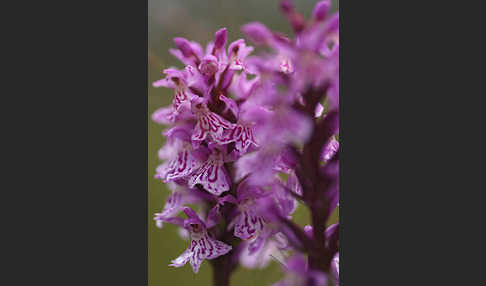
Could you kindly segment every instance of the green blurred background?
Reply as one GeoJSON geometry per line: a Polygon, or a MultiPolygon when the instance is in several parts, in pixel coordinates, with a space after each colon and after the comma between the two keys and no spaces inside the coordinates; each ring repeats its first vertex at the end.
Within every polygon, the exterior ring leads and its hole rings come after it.
{"type": "MultiPolygon", "coordinates": [[[[156,228],[153,219],[153,213],[161,211],[169,192],[162,182],[153,178],[156,166],[160,163],[157,157],[157,151],[165,141],[160,133],[166,128],[152,122],[150,116],[159,107],[169,105],[172,101],[172,91],[164,88],[153,88],[151,82],[160,79],[162,70],[171,66],[181,68],[182,64],[168,53],[168,49],[174,46],[171,38],[179,36],[201,43],[203,47],[212,39],[216,30],[222,27],[228,27],[228,42],[244,37],[239,28],[247,22],[256,21],[262,22],[270,28],[291,35],[291,30],[285,18],[278,8],[278,0],[148,0],[148,146],[148,248],[148,278],[149,286],[160,286],[175,283],[179,285],[212,285],[212,270],[210,264],[204,261],[198,274],[194,274],[189,264],[181,268],[173,268],[168,266],[171,260],[180,255],[188,246],[188,242],[181,239],[177,232],[177,228],[165,223],[163,229],[156,228]]],[[[233,275],[231,284],[235,286],[253,286],[268,285],[279,280],[283,275],[277,262],[273,262],[263,270],[252,270],[239,267],[233,275]]],[[[311,15],[315,0],[299,0],[294,2],[298,10],[307,18],[311,15]]],[[[299,206],[294,216],[295,220],[302,226],[310,222],[307,210],[304,206],[299,206]]],[[[336,11],[338,7],[338,0],[332,0],[332,11],[336,11]]],[[[334,213],[332,218],[333,222],[337,221],[338,214],[334,213]]]]}

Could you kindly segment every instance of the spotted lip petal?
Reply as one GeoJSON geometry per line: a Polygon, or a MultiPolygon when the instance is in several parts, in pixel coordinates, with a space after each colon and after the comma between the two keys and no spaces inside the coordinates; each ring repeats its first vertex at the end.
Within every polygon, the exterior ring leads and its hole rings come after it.
{"type": "Polygon", "coordinates": [[[247,126],[246,125],[240,133],[240,135],[236,137],[235,142],[235,148],[239,151],[243,153],[245,153],[252,144],[256,147],[258,147],[258,145],[255,140],[254,137],[253,132],[251,127],[247,126]]]}
{"type": "Polygon", "coordinates": [[[204,259],[213,259],[225,254],[229,252],[232,248],[231,246],[219,241],[212,238],[205,232],[199,239],[195,239],[191,240],[190,252],[190,256],[189,261],[195,274],[198,273],[201,264],[204,259]]]}
{"type": "Polygon", "coordinates": [[[159,159],[166,161],[164,163],[157,167],[155,177],[166,182],[173,181],[177,179],[181,179],[190,174],[200,165],[200,157],[195,156],[197,152],[193,150],[191,144],[184,140],[189,140],[189,136],[184,126],[175,126],[164,133],[168,138],[166,144],[158,151],[159,159]]]}
{"type": "Polygon", "coordinates": [[[234,231],[234,235],[244,240],[250,239],[258,235],[263,231],[264,223],[264,218],[258,215],[253,211],[251,209],[247,209],[242,211],[239,216],[237,223],[235,225],[234,231]]]}
{"type": "Polygon", "coordinates": [[[251,126],[244,125],[240,124],[236,124],[232,129],[227,131],[222,140],[217,143],[223,144],[227,144],[235,141],[235,149],[239,151],[239,152],[243,154],[247,152],[249,147],[253,145],[258,148],[258,144],[257,144],[253,134],[253,130],[251,126]]]}
{"type": "Polygon", "coordinates": [[[244,240],[247,240],[257,238],[263,232],[266,222],[264,217],[259,210],[259,199],[266,196],[265,191],[260,187],[251,185],[248,180],[244,180],[238,185],[237,194],[239,213],[233,221],[234,223],[234,235],[244,240]]]}
{"type": "Polygon", "coordinates": [[[192,150],[186,148],[181,151],[177,153],[176,157],[160,166],[157,171],[157,177],[163,179],[167,182],[186,177],[193,173],[200,165],[199,161],[192,155],[192,150]]]}
{"type": "Polygon", "coordinates": [[[186,91],[182,90],[178,91],[176,91],[175,95],[174,93],[173,106],[177,111],[179,109],[183,102],[186,102],[189,98],[189,97],[186,91]]]}
{"type": "Polygon", "coordinates": [[[189,261],[194,272],[194,273],[198,273],[200,266],[204,259],[214,259],[229,252],[232,248],[231,246],[210,237],[207,231],[206,225],[192,209],[188,207],[184,207],[184,213],[189,217],[184,222],[184,228],[189,230],[191,238],[191,244],[179,257],[173,260],[170,266],[179,267],[183,266],[189,261]]]}
{"type": "Polygon", "coordinates": [[[168,198],[164,207],[161,213],[156,213],[154,219],[156,222],[158,227],[162,229],[162,223],[172,217],[173,217],[182,210],[183,206],[183,200],[182,195],[181,193],[176,191],[171,194],[168,198]]]}
{"type": "Polygon", "coordinates": [[[233,124],[228,121],[217,114],[212,112],[206,111],[202,111],[198,113],[197,122],[193,133],[191,139],[195,141],[201,141],[205,140],[208,136],[215,140],[216,142],[222,139],[224,130],[233,129],[233,124]]]}
{"type": "Polygon", "coordinates": [[[190,250],[190,248],[188,248],[178,257],[170,262],[172,262],[169,266],[177,267],[181,267],[185,265],[189,260],[192,254],[190,250]]]}
{"type": "Polygon", "coordinates": [[[229,177],[225,169],[224,164],[222,157],[218,156],[219,157],[212,156],[190,177],[189,181],[189,185],[192,189],[196,184],[201,184],[203,188],[212,194],[219,196],[224,192],[229,190],[230,186],[230,182],[229,177]]]}

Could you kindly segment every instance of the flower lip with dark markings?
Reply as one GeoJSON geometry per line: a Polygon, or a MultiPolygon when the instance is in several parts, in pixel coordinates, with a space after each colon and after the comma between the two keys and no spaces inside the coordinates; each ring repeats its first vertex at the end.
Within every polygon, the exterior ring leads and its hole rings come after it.
{"type": "MultiPolygon", "coordinates": [[[[338,229],[335,225],[328,228],[330,213],[339,206],[339,18],[338,13],[329,16],[330,0],[319,1],[307,22],[289,0],[283,0],[280,6],[295,32],[293,38],[271,30],[262,23],[252,22],[243,26],[242,31],[248,39],[270,51],[259,55],[250,55],[255,49],[240,38],[228,44],[227,28],[220,28],[205,48],[198,43],[182,38],[174,38],[176,48],[168,50],[185,65],[181,68],[170,67],[164,70],[165,77],[153,83],[153,87],[165,87],[173,90],[172,105],[158,109],[152,116],[155,122],[169,126],[163,134],[167,140],[157,155],[163,162],[157,168],[155,177],[168,184],[172,190],[161,212],[155,213],[154,220],[160,229],[164,223],[174,224],[185,232],[190,241],[186,250],[171,262],[170,266],[181,267],[189,262],[194,273],[198,272],[203,261],[219,258],[212,263],[215,270],[215,286],[226,286],[230,275],[238,258],[244,257],[250,261],[269,261],[263,255],[273,255],[272,251],[289,251],[298,254],[292,257],[278,256],[285,267],[287,274],[282,281],[274,285],[322,286],[339,272],[338,229]],[[298,203],[306,204],[311,213],[312,225],[303,229],[291,220],[298,203]],[[285,243],[276,243],[279,237],[285,238],[285,243]],[[178,215],[185,212],[186,220],[178,215]]],[[[246,263],[252,267],[262,263],[246,263]]],[[[333,277],[335,284],[339,284],[338,277],[333,277]]]]}

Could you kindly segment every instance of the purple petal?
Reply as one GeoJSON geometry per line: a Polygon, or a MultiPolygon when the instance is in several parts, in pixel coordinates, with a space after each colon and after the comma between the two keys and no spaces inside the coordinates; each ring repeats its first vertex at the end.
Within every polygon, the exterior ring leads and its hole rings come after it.
{"type": "Polygon", "coordinates": [[[225,130],[233,129],[233,124],[228,121],[217,114],[212,112],[199,112],[197,122],[193,133],[191,138],[195,141],[202,141],[206,139],[210,135],[212,139],[216,140],[222,139],[223,134],[225,130]]]}
{"type": "Polygon", "coordinates": [[[200,166],[200,162],[193,157],[191,150],[186,148],[177,154],[177,156],[169,162],[168,166],[159,174],[164,175],[166,181],[172,181],[176,179],[186,177],[190,175],[200,166]]]}
{"type": "Polygon", "coordinates": [[[284,13],[287,17],[293,28],[295,32],[299,33],[300,32],[304,29],[305,25],[305,21],[301,15],[297,12],[296,13],[295,8],[293,4],[290,0],[284,0],[280,2],[280,6],[284,13]]]}
{"type": "Polygon", "coordinates": [[[331,272],[333,276],[335,284],[333,285],[339,286],[339,253],[336,253],[336,254],[332,260],[331,263],[331,272]]]}
{"type": "Polygon", "coordinates": [[[248,149],[251,145],[258,147],[258,145],[255,140],[253,133],[253,129],[251,126],[247,126],[239,124],[235,124],[232,130],[227,130],[224,132],[222,137],[217,140],[219,144],[227,144],[235,141],[235,149],[242,154],[246,153],[248,149]]]}
{"type": "Polygon", "coordinates": [[[177,267],[181,267],[185,265],[189,260],[192,253],[191,252],[190,248],[188,248],[178,257],[170,262],[172,262],[169,266],[177,267]]]}
{"type": "MultiPolygon", "coordinates": [[[[275,196],[277,202],[280,209],[280,215],[283,217],[288,217],[295,211],[297,207],[297,203],[294,197],[278,182],[276,182],[272,187],[274,191],[274,198],[275,196]]],[[[295,192],[299,191],[297,187],[295,191],[295,192]]]]}
{"type": "Polygon", "coordinates": [[[247,75],[245,73],[241,73],[236,80],[236,83],[231,85],[230,88],[231,91],[234,95],[236,99],[245,99],[252,94],[253,90],[257,87],[257,84],[260,79],[258,75],[254,78],[250,80],[247,79],[247,75]]]}
{"type": "Polygon", "coordinates": [[[157,223],[157,227],[162,228],[162,223],[165,222],[173,222],[180,223],[176,220],[170,220],[175,216],[182,210],[183,206],[183,201],[182,194],[179,192],[173,192],[168,198],[161,213],[156,213],[154,219],[157,223]]]}
{"type": "Polygon", "coordinates": [[[184,225],[184,219],[180,217],[168,217],[170,218],[166,218],[163,220],[157,220],[156,223],[161,225],[160,226],[159,228],[163,227],[161,226],[162,222],[163,222],[175,225],[181,227],[185,226],[184,225]]]}
{"type": "Polygon", "coordinates": [[[335,235],[339,228],[339,223],[334,223],[336,224],[333,224],[327,227],[325,232],[325,236],[328,238],[335,235]]]}
{"type": "Polygon", "coordinates": [[[206,225],[208,229],[209,229],[216,225],[221,221],[222,217],[221,213],[220,212],[220,206],[221,205],[217,204],[209,211],[206,221],[206,225]]]}
{"type": "MultiPolygon", "coordinates": [[[[200,252],[192,252],[189,260],[194,273],[198,273],[200,266],[203,260],[203,258],[201,258],[200,252]]],[[[199,249],[198,249],[199,251],[201,250],[199,249]]]]}
{"type": "Polygon", "coordinates": [[[298,254],[294,256],[293,256],[286,261],[286,264],[289,270],[304,276],[307,274],[307,268],[306,264],[307,264],[305,259],[302,255],[298,254]]]}
{"type": "Polygon", "coordinates": [[[205,190],[214,195],[220,196],[224,192],[229,190],[230,186],[230,180],[228,175],[224,166],[224,161],[220,158],[211,158],[204,163],[202,167],[197,170],[190,178],[188,183],[191,188],[197,184],[201,184],[205,190]]]}
{"type": "Polygon", "coordinates": [[[199,219],[199,217],[193,209],[189,207],[184,207],[183,212],[184,210],[184,212],[190,220],[191,219],[199,219]]]}
{"type": "Polygon", "coordinates": [[[226,28],[222,28],[215,33],[214,44],[214,48],[215,50],[219,50],[223,49],[227,41],[227,30],[226,28]]]}
{"type": "Polygon", "coordinates": [[[205,232],[200,236],[191,240],[189,261],[195,274],[198,273],[201,264],[204,259],[213,259],[225,254],[229,252],[232,248],[232,247],[220,241],[216,240],[212,238],[205,232]]]}
{"type": "Polygon", "coordinates": [[[214,246],[214,251],[209,253],[207,257],[207,259],[213,259],[225,254],[229,252],[232,248],[231,246],[224,243],[220,241],[209,238],[209,242],[213,244],[214,246]]]}
{"type": "Polygon", "coordinates": [[[256,44],[262,44],[271,42],[273,37],[272,32],[264,25],[259,22],[250,22],[252,23],[245,24],[242,28],[243,33],[247,35],[249,39],[253,41],[256,44]]]}
{"type": "Polygon", "coordinates": [[[327,27],[326,31],[328,34],[331,33],[337,32],[339,28],[339,13],[334,13],[328,21],[327,23],[327,27]]]}
{"type": "Polygon", "coordinates": [[[239,261],[244,267],[252,269],[257,268],[261,269],[267,266],[271,262],[272,258],[278,261],[283,261],[284,257],[280,250],[281,243],[277,240],[275,235],[271,238],[268,238],[262,247],[261,247],[255,252],[250,252],[250,247],[245,244],[243,250],[240,255],[239,261]]]}
{"type": "Polygon", "coordinates": [[[235,162],[236,170],[235,179],[239,180],[246,176],[246,175],[250,175],[249,178],[250,183],[254,185],[266,185],[272,182],[274,178],[276,173],[274,169],[273,169],[275,161],[278,155],[266,150],[261,150],[249,153],[239,159],[235,162]]]}
{"type": "Polygon", "coordinates": [[[319,21],[324,21],[329,11],[331,5],[330,0],[322,0],[324,1],[319,1],[315,6],[313,11],[313,15],[312,16],[314,20],[319,21]]]}
{"type": "Polygon", "coordinates": [[[170,138],[176,139],[187,142],[190,142],[192,129],[193,129],[193,124],[184,123],[183,124],[179,124],[172,127],[165,131],[163,134],[165,137],[170,138]]]}
{"type": "Polygon", "coordinates": [[[152,86],[156,88],[158,87],[175,88],[175,84],[171,81],[169,81],[165,78],[156,81],[152,83],[152,86]]]}
{"type": "Polygon", "coordinates": [[[173,40],[178,49],[180,50],[185,57],[191,57],[194,53],[191,46],[190,42],[188,40],[184,38],[177,37],[173,39],[173,40]]]}
{"type": "Polygon", "coordinates": [[[289,176],[287,181],[286,184],[287,188],[288,188],[293,192],[301,196],[303,195],[303,192],[302,187],[297,177],[293,171],[289,176]]]}
{"type": "Polygon", "coordinates": [[[157,123],[159,124],[168,125],[174,122],[176,115],[176,114],[172,106],[168,106],[170,107],[163,107],[156,110],[152,115],[152,120],[157,123]]]}
{"type": "Polygon", "coordinates": [[[220,94],[219,99],[224,102],[225,106],[225,110],[223,112],[231,111],[235,117],[237,117],[239,112],[238,106],[234,100],[230,98],[220,94]]]}
{"type": "Polygon", "coordinates": [[[339,146],[339,142],[336,139],[332,138],[331,139],[325,146],[323,150],[320,158],[326,162],[330,160],[338,150],[339,146]]]}
{"type": "Polygon", "coordinates": [[[229,194],[230,195],[226,195],[222,197],[218,198],[218,204],[223,205],[227,202],[234,204],[238,203],[237,202],[237,201],[234,197],[233,195],[229,194]]]}
{"type": "Polygon", "coordinates": [[[244,240],[246,240],[255,237],[260,234],[263,229],[265,221],[263,217],[256,214],[251,208],[252,207],[247,207],[247,209],[241,211],[239,218],[234,228],[234,235],[244,240]]]}

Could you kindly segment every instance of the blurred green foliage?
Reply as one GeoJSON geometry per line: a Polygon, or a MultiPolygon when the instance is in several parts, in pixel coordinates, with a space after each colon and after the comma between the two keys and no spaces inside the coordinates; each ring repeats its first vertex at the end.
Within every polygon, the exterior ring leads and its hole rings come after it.
{"type": "MultiPolygon", "coordinates": [[[[239,27],[247,22],[256,21],[262,22],[270,28],[291,35],[290,27],[278,8],[278,0],[149,0],[148,45],[148,146],[148,232],[148,274],[149,286],[161,286],[176,283],[180,285],[212,285],[212,269],[208,262],[203,263],[198,274],[194,274],[190,266],[179,268],[173,268],[168,266],[171,260],[180,255],[188,246],[188,242],[181,239],[178,234],[176,227],[165,223],[163,229],[156,228],[153,219],[153,214],[160,211],[164,204],[169,192],[162,182],[153,178],[156,166],[160,163],[157,157],[157,152],[164,142],[162,132],[164,127],[151,122],[150,116],[157,108],[169,105],[172,100],[172,91],[164,88],[154,89],[150,83],[161,78],[161,71],[171,66],[182,67],[181,63],[169,54],[168,49],[174,47],[172,37],[181,36],[200,43],[204,46],[208,41],[212,39],[216,30],[222,27],[227,27],[229,42],[243,37],[239,27]]],[[[278,262],[272,262],[270,266],[262,270],[251,270],[239,267],[232,277],[232,286],[253,286],[268,285],[279,280],[282,275],[278,262]]],[[[294,215],[295,221],[302,226],[309,223],[309,214],[305,206],[300,205],[294,215]]],[[[298,10],[308,18],[316,1],[300,0],[295,2],[298,10]]],[[[333,11],[337,10],[337,1],[333,1],[333,11]]],[[[333,222],[337,221],[337,212],[332,217],[333,222]]]]}

